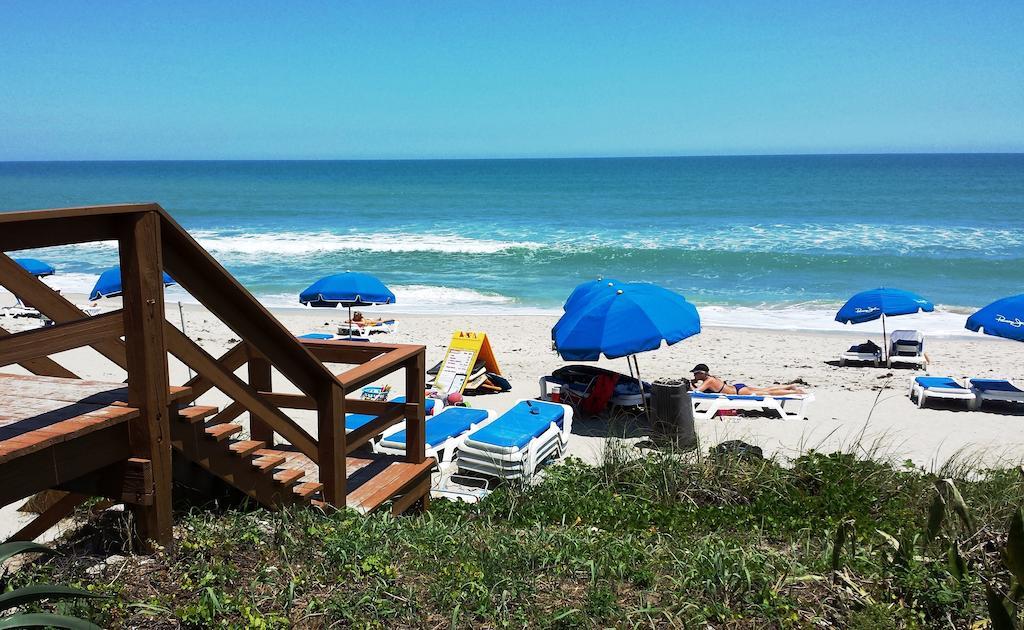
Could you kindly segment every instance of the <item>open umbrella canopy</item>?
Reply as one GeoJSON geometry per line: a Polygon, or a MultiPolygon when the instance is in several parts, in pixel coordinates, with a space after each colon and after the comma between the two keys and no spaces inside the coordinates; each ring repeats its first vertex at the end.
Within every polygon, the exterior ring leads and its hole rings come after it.
{"type": "Polygon", "coordinates": [[[695,307],[678,294],[653,284],[625,283],[604,295],[596,293],[585,303],[564,314],[553,330],[556,349],[564,359],[580,361],[598,360],[602,354],[608,358],[616,358],[656,349],[664,343],[671,345],[700,332],[700,318],[695,307]]]}
{"type": "Polygon", "coordinates": [[[986,334],[1020,341],[1024,341],[1024,294],[1000,299],[979,310],[967,319],[966,328],[976,332],[980,331],[986,334]]]}
{"type": "Polygon", "coordinates": [[[51,265],[37,259],[29,258],[16,258],[15,261],[24,269],[36,277],[43,277],[55,274],[55,268],[51,265]]]}
{"type": "Polygon", "coordinates": [[[611,288],[617,285],[624,284],[617,280],[609,278],[598,278],[597,280],[589,281],[577,285],[567,299],[563,306],[563,310],[567,312],[575,309],[582,305],[588,304],[591,298],[602,291],[611,292],[611,288]]]}
{"type": "Polygon", "coordinates": [[[851,297],[837,313],[835,320],[844,323],[861,323],[874,320],[884,316],[890,316],[911,314],[919,312],[930,312],[934,310],[933,303],[917,294],[904,290],[888,288],[879,288],[859,293],[851,297]]]}
{"type": "MultiPolygon", "coordinates": [[[[120,296],[123,292],[122,285],[121,271],[119,267],[114,267],[103,272],[98,279],[89,296],[90,300],[120,296]]],[[[175,284],[172,278],[165,271],[163,274],[163,284],[165,287],[175,284]]]]}
{"type": "Polygon", "coordinates": [[[378,278],[369,274],[354,272],[345,272],[324,277],[314,283],[300,294],[299,298],[301,303],[316,307],[334,307],[339,305],[349,307],[395,303],[396,297],[378,278]]]}

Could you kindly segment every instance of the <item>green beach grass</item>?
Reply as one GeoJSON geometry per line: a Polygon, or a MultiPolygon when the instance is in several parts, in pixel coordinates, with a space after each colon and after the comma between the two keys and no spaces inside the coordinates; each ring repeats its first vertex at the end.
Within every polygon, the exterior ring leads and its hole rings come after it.
{"type": "Polygon", "coordinates": [[[15,583],[46,581],[82,586],[115,596],[100,603],[67,603],[67,609],[106,626],[185,627],[706,627],[966,628],[987,626],[990,614],[986,585],[997,595],[1018,594],[1003,552],[1012,519],[1024,501],[1024,480],[1019,469],[975,470],[967,465],[950,465],[937,473],[840,454],[808,453],[790,462],[655,453],[638,458],[612,445],[600,466],[591,467],[574,460],[548,468],[544,482],[531,487],[506,486],[476,505],[435,501],[427,513],[399,518],[301,510],[194,509],[178,518],[176,550],[150,557],[128,555],[95,567],[112,553],[122,553],[123,528],[109,513],[60,545],[64,556],[43,560],[16,575],[15,583]]]}

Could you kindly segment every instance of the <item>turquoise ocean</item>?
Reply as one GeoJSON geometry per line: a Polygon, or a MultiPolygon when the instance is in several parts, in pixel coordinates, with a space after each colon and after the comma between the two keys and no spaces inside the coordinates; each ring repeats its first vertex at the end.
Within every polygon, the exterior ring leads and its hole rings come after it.
{"type": "MultiPolygon", "coordinates": [[[[830,315],[851,293],[882,285],[915,290],[942,306],[931,327],[950,332],[962,326],[962,313],[999,297],[1024,292],[1024,155],[879,155],[401,161],[55,162],[0,163],[0,210],[11,210],[135,201],[158,201],[258,297],[271,306],[298,307],[297,294],[317,277],[346,270],[368,271],[381,277],[399,296],[392,312],[556,312],[574,285],[599,276],[655,282],[676,290],[698,305],[708,324],[828,328],[830,315]]],[[[59,269],[51,284],[69,292],[87,292],[99,271],[117,263],[113,243],[35,251],[59,269]]]]}

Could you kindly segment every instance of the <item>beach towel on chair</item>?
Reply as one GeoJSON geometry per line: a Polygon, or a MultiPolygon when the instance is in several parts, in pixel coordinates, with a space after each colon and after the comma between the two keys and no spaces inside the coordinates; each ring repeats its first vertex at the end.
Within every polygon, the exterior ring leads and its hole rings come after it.
{"type": "Polygon", "coordinates": [[[616,385],[619,379],[619,374],[601,374],[596,378],[592,389],[589,396],[583,400],[582,407],[588,413],[594,415],[601,413],[606,407],[614,394],[616,385]]]}

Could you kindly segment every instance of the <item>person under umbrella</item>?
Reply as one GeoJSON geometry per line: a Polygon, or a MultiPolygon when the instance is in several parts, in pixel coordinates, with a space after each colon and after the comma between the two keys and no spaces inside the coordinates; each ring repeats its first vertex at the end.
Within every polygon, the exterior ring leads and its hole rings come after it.
{"type": "Polygon", "coordinates": [[[346,272],[323,277],[315,282],[302,292],[299,297],[300,302],[311,307],[332,308],[340,305],[348,308],[348,338],[352,339],[353,320],[351,308],[366,306],[396,303],[395,295],[375,276],[364,273],[346,271],[346,272]]]}

